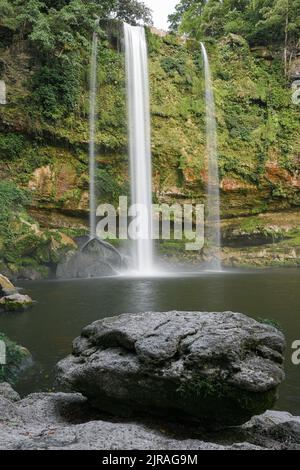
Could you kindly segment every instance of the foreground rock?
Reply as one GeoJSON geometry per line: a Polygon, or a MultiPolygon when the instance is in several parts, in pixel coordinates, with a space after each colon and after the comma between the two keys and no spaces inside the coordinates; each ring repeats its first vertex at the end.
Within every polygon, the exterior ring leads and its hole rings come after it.
{"type": "Polygon", "coordinates": [[[7,388],[3,395],[0,388],[0,450],[8,450],[122,450],[261,450],[265,449],[276,450],[295,449],[300,450],[300,419],[287,413],[269,412],[264,415],[256,417],[244,426],[233,429],[226,433],[200,434],[199,429],[188,427],[179,427],[175,428],[172,424],[157,422],[138,423],[115,420],[111,423],[107,418],[92,416],[91,411],[87,406],[87,400],[79,394],[33,394],[22,400],[16,401],[18,397],[7,395],[7,388]]]}
{"type": "Polygon", "coordinates": [[[220,313],[180,312],[175,311],[160,313],[150,312],[138,314],[127,314],[98,321],[83,329],[82,336],[73,342],[73,354],[58,364],[58,380],[66,389],[79,392],[88,398],[91,404],[99,409],[119,415],[150,414],[165,416],[169,419],[196,421],[206,428],[239,425],[273,407],[277,397],[277,388],[284,378],[282,367],[285,342],[283,335],[274,327],[262,324],[241,314],[229,312],[220,313]]]}
{"type": "Polygon", "coordinates": [[[10,401],[15,402],[20,400],[20,396],[19,395],[12,387],[9,383],[5,382],[0,382],[0,396],[10,401]]]}

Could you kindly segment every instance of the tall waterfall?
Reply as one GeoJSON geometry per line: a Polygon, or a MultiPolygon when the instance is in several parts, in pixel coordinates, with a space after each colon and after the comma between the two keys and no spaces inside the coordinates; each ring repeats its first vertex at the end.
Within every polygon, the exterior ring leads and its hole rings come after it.
{"type": "Polygon", "coordinates": [[[124,23],[125,54],[126,58],[127,90],[129,130],[129,145],[131,180],[131,203],[139,206],[143,212],[139,213],[139,218],[137,238],[134,244],[134,249],[135,267],[139,274],[150,274],[153,270],[152,213],[152,171],[151,156],[150,133],[150,108],[147,46],[144,27],[132,26],[124,23]]]}
{"type": "Polygon", "coordinates": [[[212,83],[212,79],[207,51],[203,43],[201,43],[202,54],[204,63],[205,81],[206,120],[206,130],[208,165],[207,205],[206,232],[208,241],[212,256],[211,267],[216,270],[221,270],[220,252],[221,242],[220,217],[220,200],[219,179],[218,160],[217,137],[217,130],[215,108],[215,103],[212,83]]]}
{"type": "Polygon", "coordinates": [[[90,236],[92,239],[96,237],[96,204],[95,181],[95,141],[96,119],[96,108],[97,86],[97,64],[98,42],[98,36],[96,32],[93,33],[92,54],[91,59],[90,82],[90,100],[89,123],[90,134],[89,143],[89,176],[90,192],[89,196],[90,224],[90,236]]]}

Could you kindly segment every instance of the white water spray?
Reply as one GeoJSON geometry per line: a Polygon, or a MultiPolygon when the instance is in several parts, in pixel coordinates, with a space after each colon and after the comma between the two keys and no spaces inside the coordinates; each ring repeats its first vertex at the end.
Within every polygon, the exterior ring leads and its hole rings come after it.
{"type": "Polygon", "coordinates": [[[131,176],[131,204],[140,205],[144,212],[145,217],[139,217],[139,226],[137,238],[134,244],[134,249],[135,268],[140,275],[153,273],[153,252],[152,229],[152,170],[151,155],[150,132],[150,110],[148,64],[147,46],[144,27],[124,25],[125,51],[126,59],[127,91],[129,130],[129,145],[131,176]]]}
{"type": "MultiPolygon", "coordinates": [[[[98,43],[98,36],[96,32],[94,32],[93,37],[91,61],[90,78],[90,100],[89,123],[90,136],[89,139],[89,186],[90,184],[89,193],[89,206],[90,214],[89,212],[90,224],[90,238],[92,239],[96,237],[96,204],[95,181],[95,168],[96,164],[95,157],[95,141],[96,119],[96,109],[97,87],[97,65],[98,43]]],[[[99,20],[97,20],[98,25],[99,20]]]]}
{"type": "Polygon", "coordinates": [[[220,197],[218,161],[217,136],[217,131],[215,107],[215,103],[212,83],[212,79],[207,51],[203,43],[201,43],[202,54],[204,63],[205,81],[206,120],[206,130],[208,165],[207,209],[207,227],[206,229],[207,237],[213,258],[210,266],[215,270],[221,270],[220,252],[221,242],[220,217],[220,197]]]}

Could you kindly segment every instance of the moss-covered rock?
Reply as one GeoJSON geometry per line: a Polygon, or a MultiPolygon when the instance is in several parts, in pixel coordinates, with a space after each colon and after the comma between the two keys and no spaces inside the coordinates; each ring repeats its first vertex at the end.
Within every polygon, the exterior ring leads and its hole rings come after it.
{"type": "Polygon", "coordinates": [[[10,312],[17,312],[24,311],[31,307],[33,304],[33,300],[27,295],[23,295],[18,293],[10,295],[6,296],[5,296],[0,299],[0,313],[1,311],[10,312]]]}

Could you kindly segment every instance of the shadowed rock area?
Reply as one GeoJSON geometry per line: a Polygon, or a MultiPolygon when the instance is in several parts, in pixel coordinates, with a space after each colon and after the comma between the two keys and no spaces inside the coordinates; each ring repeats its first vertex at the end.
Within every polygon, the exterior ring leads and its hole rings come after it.
{"type": "Polygon", "coordinates": [[[244,426],[212,434],[204,433],[198,427],[189,427],[162,422],[114,420],[104,416],[92,415],[85,398],[81,394],[43,393],[30,395],[21,401],[9,385],[5,384],[0,390],[0,450],[15,450],[159,450],[259,450],[268,449],[273,450],[300,449],[300,419],[287,413],[275,412],[268,412],[261,416],[255,417],[244,426]]]}
{"type": "Polygon", "coordinates": [[[149,312],[137,314],[127,314],[98,321],[84,328],[81,336],[73,342],[73,354],[58,363],[58,381],[65,389],[82,393],[95,408],[121,416],[130,416],[137,414],[164,416],[170,419],[201,423],[203,427],[212,428],[241,425],[255,415],[260,414],[273,407],[277,398],[277,388],[284,378],[282,365],[285,342],[283,335],[274,327],[260,323],[242,314],[229,312],[217,313],[172,311],[174,312],[149,312]]]}

